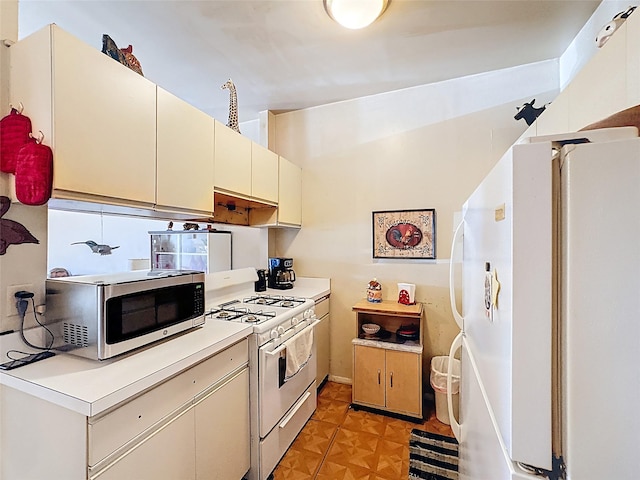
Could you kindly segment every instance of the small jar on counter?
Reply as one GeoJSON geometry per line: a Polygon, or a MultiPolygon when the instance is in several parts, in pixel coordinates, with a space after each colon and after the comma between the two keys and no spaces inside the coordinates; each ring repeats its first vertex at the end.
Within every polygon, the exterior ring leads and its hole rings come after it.
{"type": "Polygon", "coordinates": [[[378,303],[382,302],[382,287],[380,283],[375,278],[369,282],[367,288],[367,299],[369,302],[378,303]]]}

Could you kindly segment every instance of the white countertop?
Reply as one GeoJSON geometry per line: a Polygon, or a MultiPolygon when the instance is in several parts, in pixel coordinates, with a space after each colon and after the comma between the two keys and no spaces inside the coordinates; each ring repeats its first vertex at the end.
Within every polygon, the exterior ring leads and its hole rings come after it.
{"type": "Polygon", "coordinates": [[[355,338],[351,340],[353,345],[357,345],[373,347],[382,349],[399,351],[415,353],[423,353],[423,345],[410,342],[403,344],[388,342],[381,340],[363,339],[359,338],[355,338]]]}
{"type": "MultiPolygon", "coordinates": [[[[134,353],[104,361],[97,361],[59,352],[53,357],[9,371],[0,371],[0,384],[16,389],[87,416],[94,416],[166,380],[197,363],[221,351],[251,334],[252,325],[208,319],[205,325],[134,353]]],[[[299,277],[294,284],[294,288],[286,290],[268,289],[267,293],[303,297],[317,300],[330,295],[330,279],[299,277]]]]}
{"type": "Polygon", "coordinates": [[[268,288],[265,293],[277,295],[283,295],[307,298],[317,300],[330,294],[330,279],[326,278],[297,277],[293,288],[284,290],[268,288]]]}
{"type": "Polygon", "coordinates": [[[62,353],[36,363],[0,373],[0,384],[8,386],[87,416],[94,416],[171,377],[197,363],[221,351],[248,336],[252,331],[252,327],[245,324],[208,319],[205,325],[131,354],[106,361],[97,361],[62,353]]]}

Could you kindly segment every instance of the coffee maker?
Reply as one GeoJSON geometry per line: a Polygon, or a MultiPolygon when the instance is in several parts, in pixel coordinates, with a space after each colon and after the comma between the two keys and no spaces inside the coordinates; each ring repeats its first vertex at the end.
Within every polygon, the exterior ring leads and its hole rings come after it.
{"type": "Polygon", "coordinates": [[[289,258],[282,258],[276,257],[274,258],[269,258],[268,285],[269,288],[278,289],[288,289],[293,288],[293,283],[295,280],[295,273],[292,268],[293,264],[293,259],[289,258]]]}

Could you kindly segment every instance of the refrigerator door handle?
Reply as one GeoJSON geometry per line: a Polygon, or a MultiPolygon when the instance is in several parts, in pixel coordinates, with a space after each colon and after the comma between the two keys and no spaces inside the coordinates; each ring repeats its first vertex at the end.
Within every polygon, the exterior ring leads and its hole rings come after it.
{"type": "Polygon", "coordinates": [[[453,341],[451,345],[448,359],[447,374],[447,402],[450,421],[450,426],[455,437],[460,442],[460,425],[454,416],[452,385],[452,377],[453,361],[456,351],[462,347],[463,332],[460,332],[453,341]]]}
{"type": "Polygon", "coordinates": [[[464,319],[462,315],[458,312],[456,299],[455,288],[454,255],[456,251],[455,247],[460,237],[463,233],[463,225],[464,221],[461,221],[455,231],[452,241],[450,261],[449,282],[451,309],[455,320],[461,330],[463,329],[463,323],[464,319]]]}

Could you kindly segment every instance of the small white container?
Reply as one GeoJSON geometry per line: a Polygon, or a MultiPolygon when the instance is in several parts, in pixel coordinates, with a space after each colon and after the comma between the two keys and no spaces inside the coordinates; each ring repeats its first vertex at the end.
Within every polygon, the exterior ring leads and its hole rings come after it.
{"type": "Polygon", "coordinates": [[[403,283],[398,283],[398,303],[409,305],[415,304],[415,284],[403,283]]]}
{"type": "Polygon", "coordinates": [[[375,335],[379,331],[381,327],[380,326],[376,324],[372,324],[368,323],[369,324],[363,324],[362,326],[362,330],[368,335],[375,335]]]}
{"type": "Polygon", "coordinates": [[[134,270],[146,270],[150,269],[150,259],[128,259],[128,266],[129,270],[133,271],[134,270]]]}

